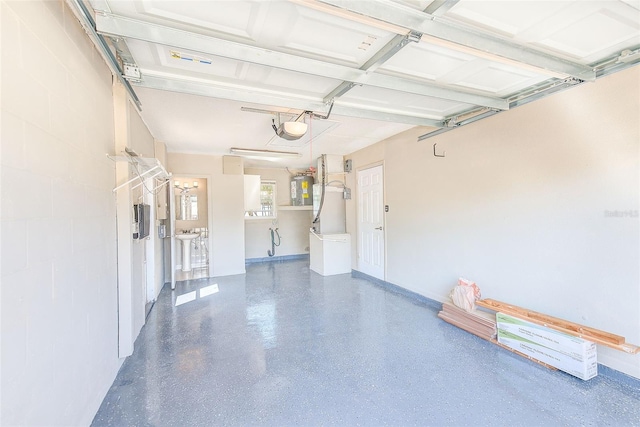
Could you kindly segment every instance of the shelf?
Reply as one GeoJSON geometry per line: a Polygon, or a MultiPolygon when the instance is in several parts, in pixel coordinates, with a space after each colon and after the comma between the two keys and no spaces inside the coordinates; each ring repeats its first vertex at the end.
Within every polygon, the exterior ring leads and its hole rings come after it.
{"type": "Polygon", "coordinates": [[[313,206],[310,205],[306,206],[293,206],[288,205],[284,206],[278,206],[278,210],[284,210],[309,211],[313,209],[313,206]]]}

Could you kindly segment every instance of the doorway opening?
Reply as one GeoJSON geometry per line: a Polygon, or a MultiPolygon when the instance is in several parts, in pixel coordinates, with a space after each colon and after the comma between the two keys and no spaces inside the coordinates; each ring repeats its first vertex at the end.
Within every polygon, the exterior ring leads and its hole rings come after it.
{"type": "Polygon", "coordinates": [[[208,181],[206,177],[200,177],[175,175],[170,191],[172,206],[171,216],[173,244],[171,246],[173,254],[171,265],[172,285],[177,281],[208,277],[210,261],[209,226],[209,196],[208,181]]]}

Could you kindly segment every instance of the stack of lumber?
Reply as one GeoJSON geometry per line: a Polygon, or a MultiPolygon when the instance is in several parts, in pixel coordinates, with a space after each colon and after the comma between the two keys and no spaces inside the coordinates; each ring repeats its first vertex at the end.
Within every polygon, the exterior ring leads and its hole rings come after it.
{"type": "MultiPolygon", "coordinates": [[[[491,299],[476,300],[475,304],[480,307],[501,313],[569,335],[581,338],[589,342],[607,346],[631,354],[640,354],[640,346],[627,343],[624,337],[604,331],[568,321],[502,302],[491,299]]],[[[437,316],[445,321],[464,330],[489,341],[505,349],[513,352],[553,370],[559,369],[557,367],[539,360],[530,354],[526,354],[500,342],[497,337],[497,325],[495,313],[478,310],[468,312],[446,301],[437,316]]],[[[588,375],[583,377],[572,373],[582,379],[587,379],[588,375]]],[[[590,361],[585,358],[586,362],[590,361]]]]}
{"type": "Polygon", "coordinates": [[[438,317],[449,323],[475,335],[479,337],[490,341],[495,340],[496,334],[496,319],[494,314],[478,310],[472,312],[468,312],[448,302],[443,302],[442,311],[438,312],[438,317]]]}
{"type": "Polygon", "coordinates": [[[477,300],[476,305],[498,312],[504,313],[569,335],[582,338],[586,340],[632,354],[636,354],[640,353],[640,347],[632,344],[626,343],[625,337],[620,336],[604,331],[540,313],[520,307],[491,299],[477,300]]]}

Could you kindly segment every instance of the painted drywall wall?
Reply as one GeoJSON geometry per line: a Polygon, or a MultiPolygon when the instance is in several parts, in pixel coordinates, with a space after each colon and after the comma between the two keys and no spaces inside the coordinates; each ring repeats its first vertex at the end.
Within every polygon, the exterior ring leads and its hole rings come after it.
{"type": "MultiPolygon", "coordinates": [[[[182,220],[176,219],[176,229],[178,233],[184,230],[191,230],[195,228],[206,228],[208,225],[208,197],[207,180],[205,179],[191,176],[187,177],[183,176],[174,176],[174,181],[182,183],[187,182],[192,186],[194,182],[198,182],[198,188],[190,190],[189,194],[195,194],[198,198],[198,220],[182,220]]],[[[181,191],[174,187],[173,192],[174,198],[179,198],[181,191]]],[[[179,202],[176,199],[176,210],[179,206],[179,202]]]]}
{"type": "Polygon", "coordinates": [[[111,74],[64,1],[1,1],[0,6],[2,71],[1,92],[1,242],[1,391],[0,425],[89,425],[120,366],[118,356],[115,199],[112,192],[115,182],[115,165],[104,154],[114,152],[114,128],[111,74]]]}
{"type": "MultiPolygon", "coordinates": [[[[391,211],[386,215],[387,280],[433,299],[444,301],[459,275],[477,281],[484,296],[504,301],[622,335],[631,343],[640,344],[640,231],[638,214],[640,190],[639,172],[640,168],[640,67],[635,68],[586,84],[422,142],[416,140],[417,129],[383,142],[381,147],[374,147],[352,154],[355,168],[373,160],[385,160],[385,196],[391,211]],[[439,150],[446,151],[446,158],[434,158],[432,148],[437,141],[439,150]]],[[[599,362],[640,379],[640,357],[600,347],[599,362]]],[[[355,210],[350,208],[349,229],[355,230],[355,210]]]]}
{"type": "Polygon", "coordinates": [[[223,175],[223,163],[222,156],[213,156],[176,153],[167,153],[167,169],[175,175],[199,176],[207,177],[209,192],[209,222],[210,276],[221,276],[245,273],[244,254],[244,220],[243,175],[223,175]]]}
{"type": "MultiPolygon", "coordinates": [[[[274,168],[245,168],[245,175],[259,175],[262,180],[271,180],[276,182],[277,219],[245,219],[245,257],[248,259],[269,257],[267,251],[271,251],[271,236],[269,228],[277,228],[280,235],[280,246],[276,247],[276,256],[309,254],[309,230],[312,220],[312,210],[290,210],[282,209],[278,207],[291,205],[290,192],[291,175],[286,169],[274,168]]],[[[277,235],[275,239],[277,244],[277,235]]]]}
{"type": "MultiPolygon", "coordinates": [[[[164,223],[167,216],[167,192],[165,186],[160,189],[156,190],[155,200],[156,204],[155,215],[156,213],[156,230],[155,235],[158,240],[156,242],[156,248],[154,254],[154,266],[155,288],[155,293],[156,299],[167,280],[164,273],[164,265],[165,239],[158,238],[157,227],[164,223]]],[[[163,166],[166,165],[166,145],[158,141],[154,140],[154,150],[155,156],[163,166]]]]}
{"type": "MultiPolygon", "coordinates": [[[[161,251],[161,243],[156,231],[155,223],[156,209],[150,209],[150,225],[151,229],[147,238],[140,240],[133,240],[131,262],[133,274],[133,282],[132,286],[133,292],[133,336],[137,337],[145,322],[146,313],[145,306],[147,302],[154,301],[157,294],[153,295],[156,286],[153,284],[158,280],[155,276],[154,255],[156,251],[161,251]]],[[[147,128],[133,102],[127,99],[128,105],[128,134],[127,145],[137,153],[140,157],[153,158],[155,154],[155,141],[147,128]]],[[[156,205],[153,180],[145,180],[145,184],[132,188],[130,205],[141,203],[149,204],[152,208],[156,205]]],[[[131,178],[136,176],[136,171],[130,171],[131,178]]],[[[131,186],[135,187],[138,181],[131,186]]]]}

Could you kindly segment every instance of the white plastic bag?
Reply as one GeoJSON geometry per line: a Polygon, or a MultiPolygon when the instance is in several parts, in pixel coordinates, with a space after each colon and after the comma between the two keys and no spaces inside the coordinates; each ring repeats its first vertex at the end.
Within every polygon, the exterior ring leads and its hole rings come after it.
{"type": "Polygon", "coordinates": [[[463,309],[468,312],[471,312],[475,310],[475,301],[481,298],[480,290],[476,283],[463,278],[459,278],[458,285],[453,288],[450,294],[450,297],[454,305],[463,309]]]}

